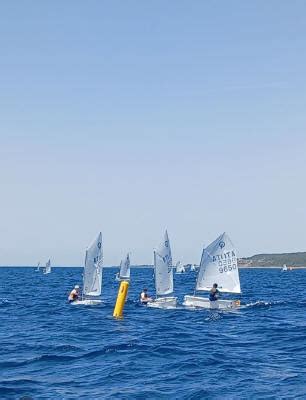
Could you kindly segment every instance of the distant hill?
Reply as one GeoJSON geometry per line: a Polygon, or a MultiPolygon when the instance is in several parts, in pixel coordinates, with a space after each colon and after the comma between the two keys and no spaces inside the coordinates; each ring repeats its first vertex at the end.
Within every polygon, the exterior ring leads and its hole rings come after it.
{"type": "Polygon", "coordinates": [[[287,266],[300,267],[306,267],[306,252],[299,252],[295,253],[291,253],[271,254],[258,254],[251,257],[241,258],[238,260],[238,264],[242,266],[248,267],[273,266],[282,266],[283,264],[287,264],[287,266]]]}

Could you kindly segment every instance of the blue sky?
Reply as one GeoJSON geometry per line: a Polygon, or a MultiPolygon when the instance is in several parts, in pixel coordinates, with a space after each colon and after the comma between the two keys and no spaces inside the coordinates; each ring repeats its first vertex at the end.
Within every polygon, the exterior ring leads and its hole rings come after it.
{"type": "Polygon", "coordinates": [[[104,234],[105,264],[117,264],[127,251],[131,252],[131,263],[151,263],[153,258],[153,247],[158,245],[166,227],[169,233],[174,258],[187,262],[199,262],[202,245],[210,242],[222,232],[227,231],[243,256],[267,252],[306,251],[304,228],[306,224],[305,198],[306,144],[306,47],[305,2],[253,1],[235,1],[129,1],[3,2],[0,6],[0,173],[1,183],[0,212],[0,264],[34,264],[51,256],[56,265],[81,265],[85,248],[100,229],[104,234]]]}

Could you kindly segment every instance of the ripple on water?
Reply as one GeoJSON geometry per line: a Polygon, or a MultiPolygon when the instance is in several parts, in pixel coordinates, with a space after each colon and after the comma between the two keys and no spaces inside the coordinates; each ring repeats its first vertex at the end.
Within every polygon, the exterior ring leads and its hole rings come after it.
{"type": "MultiPolygon", "coordinates": [[[[179,306],[177,310],[157,310],[139,306],[138,295],[144,285],[149,286],[149,291],[153,292],[152,270],[132,270],[132,280],[123,320],[113,320],[112,313],[118,285],[113,281],[115,270],[105,269],[103,281],[104,303],[96,307],[71,307],[66,301],[67,292],[81,277],[81,269],[56,269],[47,277],[28,269],[2,269],[0,271],[0,304],[1,314],[0,335],[0,398],[20,398],[24,396],[42,399],[108,398],[112,399],[175,398],[189,399],[210,398],[218,399],[263,398],[303,398],[305,392],[306,356],[305,327],[305,290],[297,300],[293,289],[298,276],[300,288],[306,288],[306,271],[295,271],[285,276],[276,270],[241,270],[241,283],[243,292],[241,309],[229,312],[189,309],[179,306]],[[18,299],[14,296],[16,282],[20,282],[20,275],[23,282],[18,299]],[[44,297],[52,288],[52,298],[44,297]]],[[[176,294],[181,302],[185,294],[193,293],[195,274],[175,275],[176,294]]]]}

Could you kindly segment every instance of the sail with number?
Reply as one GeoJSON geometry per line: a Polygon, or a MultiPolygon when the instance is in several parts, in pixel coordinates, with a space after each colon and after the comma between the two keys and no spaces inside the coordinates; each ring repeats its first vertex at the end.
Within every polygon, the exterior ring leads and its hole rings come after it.
{"type": "Polygon", "coordinates": [[[89,247],[86,251],[84,271],[83,282],[83,296],[101,296],[102,278],[102,261],[103,257],[102,238],[102,233],[100,232],[98,236],[89,247]]]}
{"type": "Polygon", "coordinates": [[[159,247],[158,249],[154,251],[154,259],[155,279],[156,295],[165,295],[169,294],[173,292],[173,277],[172,260],[170,244],[167,231],[166,230],[163,243],[159,247]]]}
{"type": "Polygon", "coordinates": [[[241,293],[237,257],[237,252],[229,237],[225,232],[203,250],[196,286],[196,290],[210,291],[214,283],[218,283],[218,288],[220,292],[241,293]]]}
{"type": "Polygon", "coordinates": [[[124,261],[123,259],[120,264],[120,268],[119,279],[122,280],[129,280],[130,278],[130,260],[129,255],[128,253],[124,261]]]}

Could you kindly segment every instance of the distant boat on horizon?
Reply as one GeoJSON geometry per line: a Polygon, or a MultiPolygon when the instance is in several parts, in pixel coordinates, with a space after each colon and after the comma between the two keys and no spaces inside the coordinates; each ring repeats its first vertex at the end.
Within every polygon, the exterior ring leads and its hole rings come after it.
{"type": "Polygon", "coordinates": [[[130,278],[130,258],[128,253],[125,259],[121,261],[120,266],[120,270],[116,275],[116,281],[128,280],[129,282],[130,278]]]}
{"type": "Polygon", "coordinates": [[[176,273],[179,274],[184,273],[186,272],[185,265],[184,267],[180,261],[179,260],[176,264],[176,273]]]}
{"type": "Polygon", "coordinates": [[[50,259],[49,259],[45,266],[44,270],[43,271],[44,274],[48,274],[51,273],[51,263],[50,259]]]}

